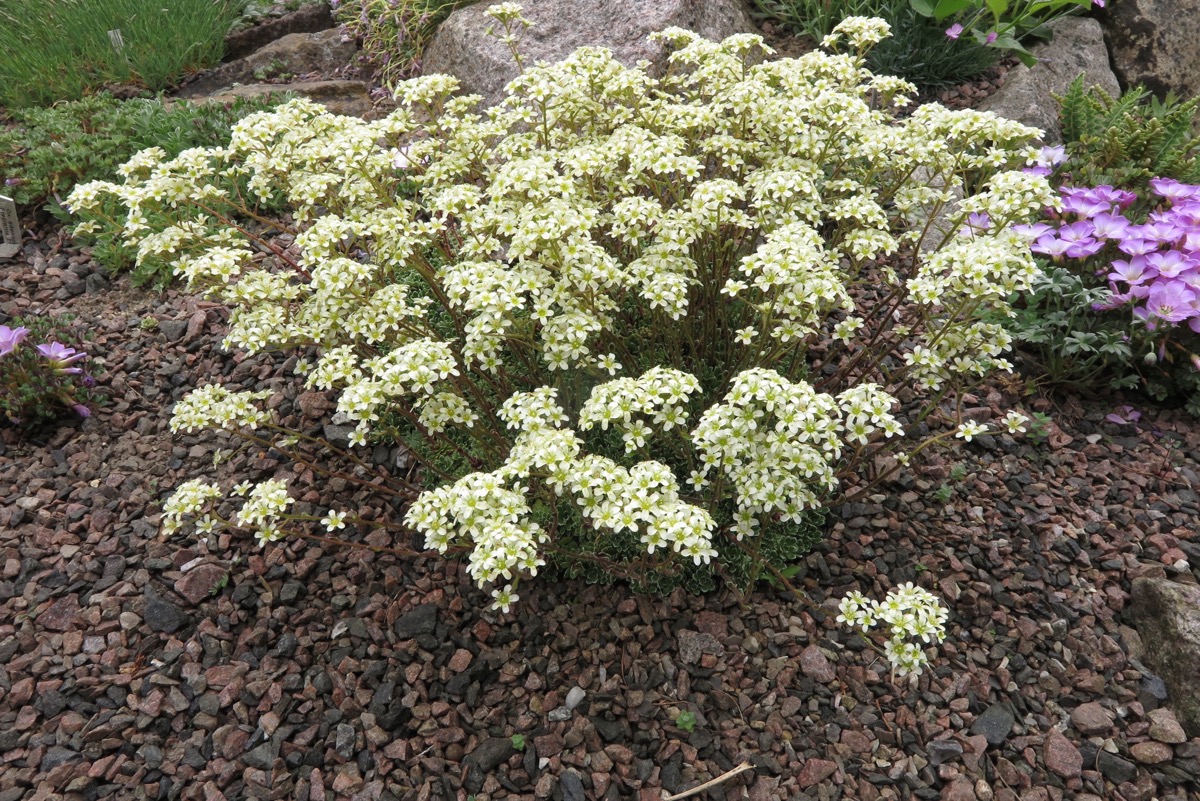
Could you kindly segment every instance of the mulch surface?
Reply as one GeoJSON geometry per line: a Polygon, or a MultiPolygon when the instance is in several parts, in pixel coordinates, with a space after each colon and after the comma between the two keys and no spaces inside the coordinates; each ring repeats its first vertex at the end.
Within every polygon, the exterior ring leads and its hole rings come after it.
{"type": "MultiPolygon", "coordinates": [[[[1151,574],[1195,582],[1200,553],[1194,534],[1200,512],[1200,424],[1175,411],[1143,406],[1137,426],[1104,421],[1120,399],[1050,401],[997,382],[970,399],[970,416],[993,420],[1011,408],[1050,412],[1054,419],[1044,443],[995,435],[939,452],[873,494],[834,510],[828,534],[793,579],[810,603],[773,588],[654,598],[572,582],[530,581],[511,615],[494,613],[457,563],[292,540],[260,549],[251,538],[227,535],[160,537],[159,502],[187,478],[290,480],[303,505],[356,504],[371,520],[397,519],[400,509],[313,474],[271,450],[236,451],[215,435],[173,436],[167,427],[171,405],[202,380],[274,391],[268,403],[286,423],[317,431],[333,396],[302,393],[286,357],[246,359],[220,350],[226,312],[177,290],[154,294],[102,273],[87,256],[47,227],[0,274],[0,314],[69,313],[95,336],[87,347],[109,401],[90,418],[20,438],[4,432],[0,473],[0,800],[76,798],[515,799],[661,799],[749,762],[751,769],[694,797],[713,799],[875,799],[1185,801],[1199,791],[1200,739],[1183,740],[1165,706],[1163,682],[1139,661],[1140,643],[1124,617],[1132,579],[1151,574]],[[940,594],[951,611],[948,639],[919,681],[895,680],[867,641],[835,624],[837,599],[854,588],[878,599],[905,580],[940,594]]],[[[366,530],[349,535],[377,546],[420,546],[366,530]]],[[[397,453],[383,451],[373,459],[395,468],[397,453]]]]}

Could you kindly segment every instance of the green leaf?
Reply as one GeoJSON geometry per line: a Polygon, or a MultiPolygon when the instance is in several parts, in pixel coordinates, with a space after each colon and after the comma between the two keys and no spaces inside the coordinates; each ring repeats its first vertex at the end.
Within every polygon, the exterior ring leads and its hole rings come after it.
{"type": "Polygon", "coordinates": [[[973,0],[938,0],[937,5],[935,6],[933,15],[936,20],[941,21],[973,5],[973,0]]]}
{"type": "Polygon", "coordinates": [[[925,17],[934,17],[934,5],[932,0],[910,0],[910,6],[915,12],[925,17]]]}
{"type": "Polygon", "coordinates": [[[991,12],[994,18],[998,23],[1008,8],[1008,4],[1007,0],[986,0],[986,5],[991,12]]]}

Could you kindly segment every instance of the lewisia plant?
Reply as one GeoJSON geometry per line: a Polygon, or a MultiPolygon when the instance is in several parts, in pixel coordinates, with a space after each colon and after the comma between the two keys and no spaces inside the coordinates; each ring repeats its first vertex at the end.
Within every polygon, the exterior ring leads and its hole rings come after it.
{"type": "MultiPolygon", "coordinates": [[[[123,167],[124,182],[80,185],[68,202],[77,211],[114,196],[129,210],[123,232],[144,258],[169,256],[189,285],[233,307],[226,344],[250,351],[293,350],[310,359],[307,387],[339,391],[338,412],[354,426],[354,445],[405,442],[423,461],[425,478],[403,520],[440,553],[467,553],[469,574],[507,610],[519,584],[551,559],[588,560],[615,576],[621,552],[645,568],[669,571],[754,549],[768,530],[786,532],[837,499],[841,479],[891,454],[893,467],[937,439],[986,433],[986,426],[953,418],[953,395],[999,368],[1011,338],[992,319],[1007,315],[1009,294],[1026,290],[1038,272],[1026,238],[1013,230],[1056,202],[1046,178],[1021,172],[1038,131],[985,113],[925,106],[900,122],[887,109],[907,103],[912,85],[864,70],[863,55],[889,31],[882,20],[850,18],[824,42],[829,51],[767,62],[761,37],[740,34],[717,44],[677,28],[656,35],[672,52],[664,78],[620,65],[606,49],[582,48],[560,63],[530,66],[510,84],[501,106],[482,114],[451,77],[433,74],[401,84],[398,111],[376,122],[336,116],[303,99],[241,121],[228,147],[188,151],[170,161],[148,150],[123,167]],[[255,214],[252,199],[287,200],[294,229],[255,214]],[[919,442],[905,435],[942,416],[944,425],[919,442]],[[174,220],[170,228],[148,229],[149,212],[174,220]],[[965,224],[970,215],[987,215],[986,229],[965,224]]],[[[239,525],[269,541],[293,532],[367,525],[332,509],[325,517],[290,515],[288,486],[279,479],[239,489],[243,502],[201,478],[183,485],[164,505],[164,529],[239,525]]],[[[175,407],[174,429],[221,428],[288,448],[257,394],[199,389],[175,407]]],[[[489,9],[511,42],[524,23],[514,3],[489,9]]]]}

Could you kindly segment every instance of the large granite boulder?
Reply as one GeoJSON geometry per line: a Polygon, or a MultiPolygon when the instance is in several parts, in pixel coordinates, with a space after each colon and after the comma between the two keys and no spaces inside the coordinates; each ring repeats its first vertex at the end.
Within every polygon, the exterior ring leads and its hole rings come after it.
{"type": "MultiPolygon", "coordinates": [[[[630,67],[643,58],[650,61],[652,74],[660,74],[666,68],[667,54],[661,44],[647,40],[650,33],[674,26],[686,28],[712,40],[721,40],[733,34],[757,31],[743,0],[538,0],[524,4],[523,15],[531,22],[518,47],[527,64],[540,60],[552,62],[561,60],[582,46],[602,46],[611,49],[620,62],[630,67]]],[[[454,11],[440,26],[424,53],[422,68],[424,74],[445,73],[457,77],[467,93],[482,95],[486,105],[495,105],[503,99],[503,88],[519,73],[508,48],[485,31],[496,23],[484,13],[490,4],[486,1],[454,11]]]]}
{"type": "Polygon", "coordinates": [[[1098,16],[1103,27],[1114,70],[1122,85],[1127,88],[1141,84],[1160,97],[1171,91],[1185,99],[1200,96],[1200,7],[1195,0],[1113,0],[1098,16]]]}
{"type": "Polygon", "coordinates": [[[1043,143],[1052,144],[1062,141],[1058,119],[1058,105],[1052,95],[1063,95],[1072,81],[1081,73],[1085,73],[1087,86],[1099,86],[1113,97],[1119,96],[1120,88],[1117,79],[1109,65],[1108,53],[1099,23],[1093,19],[1065,17],[1052,24],[1053,40],[1030,48],[1039,62],[1032,68],[1019,65],[1009,72],[1002,88],[983,102],[980,108],[1046,131],[1043,143]]]}
{"type": "Polygon", "coordinates": [[[345,38],[337,28],[314,33],[297,33],[286,35],[245,57],[222,65],[206,72],[180,90],[179,95],[186,98],[201,97],[227,87],[287,76],[298,76],[317,73],[325,77],[350,64],[356,53],[356,43],[345,38]]]}
{"type": "Polygon", "coordinates": [[[1200,736],[1200,586],[1156,578],[1136,578],[1132,584],[1131,613],[1145,648],[1146,661],[1161,677],[1167,686],[1169,702],[1188,735],[1192,737],[1200,736]]]}

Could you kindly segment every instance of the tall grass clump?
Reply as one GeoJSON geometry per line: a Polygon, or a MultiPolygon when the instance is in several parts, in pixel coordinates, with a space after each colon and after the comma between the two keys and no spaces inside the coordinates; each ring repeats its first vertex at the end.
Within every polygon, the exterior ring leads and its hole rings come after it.
{"type": "MultiPolygon", "coordinates": [[[[200,477],[182,484],[164,505],[163,532],[241,528],[267,544],[290,534],[324,537],[345,529],[419,533],[429,550],[466,557],[469,574],[507,610],[518,586],[549,562],[598,578],[694,575],[723,564],[735,578],[811,543],[825,507],[846,501],[845,479],[858,475],[862,494],[934,443],[980,436],[989,426],[960,418],[954,399],[996,370],[1006,369],[1007,333],[981,316],[1007,312],[1009,293],[1026,290],[1037,273],[1026,239],[1012,229],[1055,201],[1046,179],[1021,172],[1037,130],[989,114],[925,106],[898,122],[890,109],[908,104],[913,85],[863,69],[863,55],[888,32],[881,20],[850,18],[836,27],[825,52],[764,62],[762,37],[741,34],[716,44],[677,27],[654,35],[674,51],[663,79],[621,65],[608,50],[584,47],[560,63],[531,66],[508,86],[505,103],[483,116],[449,76],[428,75],[402,84],[399,110],[378,122],[339,117],[302,100],[239,122],[228,148],[186,152],[171,161],[148,151],[122,167],[123,182],[81,184],[67,202],[82,211],[112,198],[126,209],[126,238],[142,257],[168,258],[192,288],[230,305],[229,348],[298,352],[308,388],[337,392],[353,448],[402,443],[422,461],[420,480],[378,472],[359,459],[345,486],[411,502],[401,523],[346,497],[326,510],[298,504],[283,473],[231,489],[200,477]],[[274,228],[260,216],[247,225],[246,198],[211,183],[217,174],[242,177],[255,198],[284,198],[293,214],[274,228]],[[927,223],[938,212],[952,221],[944,231],[927,223]]],[[[213,380],[183,399],[172,413],[174,430],[218,429],[324,470],[327,443],[281,427],[262,392],[242,392],[213,380]]],[[[511,43],[523,22],[515,3],[489,9],[511,43]]]]}
{"type": "Polygon", "coordinates": [[[105,85],[131,83],[156,92],[170,86],[188,73],[221,61],[225,36],[244,8],[247,0],[30,0],[6,0],[0,7],[0,106],[15,108],[50,104],[63,99],[77,99],[105,85]]]}

